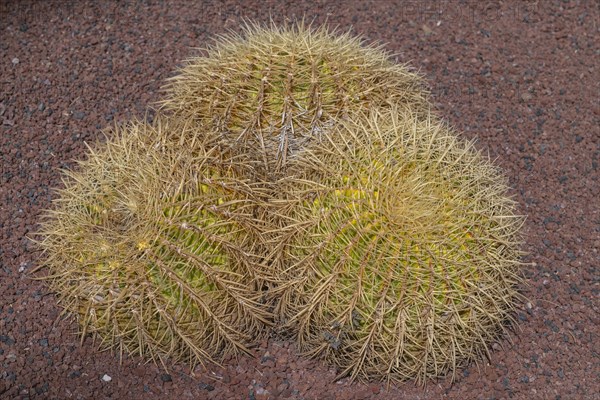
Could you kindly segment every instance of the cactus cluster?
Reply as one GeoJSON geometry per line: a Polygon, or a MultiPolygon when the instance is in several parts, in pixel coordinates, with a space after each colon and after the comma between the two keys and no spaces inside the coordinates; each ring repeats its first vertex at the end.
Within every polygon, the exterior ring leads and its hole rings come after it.
{"type": "Polygon", "coordinates": [[[138,354],[162,362],[167,357],[198,363],[218,361],[224,355],[245,352],[261,338],[274,333],[294,337],[302,354],[324,358],[339,368],[340,376],[371,380],[424,380],[453,373],[459,367],[486,354],[489,344],[503,334],[520,299],[520,218],[517,214],[503,175],[487,158],[432,115],[419,76],[393,61],[381,48],[366,45],[353,36],[300,25],[280,27],[247,26],[243,35],[223,36],[205,55],[192,58],[167,85],[154,123],[134,121],[112,130],[106,142],[95,147],[74,171],[67,172],[53,209],[48,211],[40,230],[47,279],[67,311],[78,316],[82,334],[95,333],[104,345],[121,353],[138,354]]]}

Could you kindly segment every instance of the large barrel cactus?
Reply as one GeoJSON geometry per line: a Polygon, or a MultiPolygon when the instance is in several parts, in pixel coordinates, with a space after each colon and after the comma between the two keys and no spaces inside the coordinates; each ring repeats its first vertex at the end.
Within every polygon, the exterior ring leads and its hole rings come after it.
{"type": "Polygon", "coordinates": [[[167,356],[195,363],[215,360],[227,353],[244,351],[262,335],[270,321],[269,311],[261,303],[260,283],[263,279],[256,274],[261,244],[259,224],[254,204],[260,196],[251,183],[237,178],[228,160],[224,159],[206,142],[200,145],[197,133],[184,124],[162,118],[152,125],[134,121],[111,132],[109,140],[92,151],[76,170],[68,172],[54,209],[48,212],[40,233],[50,282],[64,308],[78,316],[82,334],[97,333],[105,346],[118,349],[122,353],[140,354],[155,359],[162,359],[167,356]]]}
{"type": "Polygon", "coordinates": [[[506,181],[496,168],[469,143],[462,140],[440,123],[416,118],[408,112],[393,110],[373,112],[336,125],[321,143],[306,148],[289,166],[289,177],[282,181],[282,190],[296,206],[289,208],[290,229],[288,250],[289,268],[283,272],[294,282],[278,295],[288,302],[280,305],[281,319],[297,338],[301,350],[313,356],[324,356],[340,368],[340,374],[366,379],[402,380],[409,378],[423,379],[441,376],[473,359],[479,358],[503,331],[518,301],[520,238],[518,232],[523,219],[515,213],[515,205],[507,195],[506,181]]]}
{"type": "Polygon", "coordinates": [[[251,155],[258,179],[270,181],[282,176],[287,158],[292,155],[313,139],[322,137],[337,120],[352,118],[354,112],[375,107],[386,108],[392,105],[402,105],[423,113],[429,108],[419,77],[405,66],[395,64],[380,47],[362,45],[361,40],[348,34],[337,34],[324,28],[316,29],[299,24],[290,26],[265,28],[253,25],[247,27],[242,35],[231,35],[223,37],[202,56],[190,58],[179,72],[166,86],[166,97],[162,103],[163,108],[178,116],[212,128],[208,131],[220,134],[223,149],[239,154],[251,155]]]}

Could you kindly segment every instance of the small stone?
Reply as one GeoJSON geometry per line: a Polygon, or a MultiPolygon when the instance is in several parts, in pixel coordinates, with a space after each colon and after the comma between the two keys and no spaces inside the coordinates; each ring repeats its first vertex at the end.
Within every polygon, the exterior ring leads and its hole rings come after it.
{"type": "Polygon", "coordinates": [[[49,388],[49,384],[46,382],[42,384],[42,385],[35,388],[36,394],[40,395],[44,393],[48,392],[49,388]]]}
{"type": "MultiPolygon", "coordinates": [[[[4,335],[0,335],[0,342],[1,342],[9,346],[15,344],[15,340],[12,338],[8,336],[4,335]]],[[[10,310],[9,308],[9,313],[11,313],[10,310]]]]}
{"type": "Polygon", "coordinates": [[[172,378],[170,374],[162,374],[161,376],[161,380],[164,382],[171,382],[172,380],[172,378]]]}
{"type": "Polygon", "coordinates": [[[71,379],[77,378],[81,376],[81,372],[77,370],[72,372],[68,374],[69,378],[73,378],[71,379]]]}
{"type": "Polygon", "coordinates": [[[110,382],[112,380],[111,376],[110,376],[106,374],[104,374],[102,378],[103,381],[106,382],[110,382]]]}
{"type": "Polygon", "coordinates": [[[285,381],[281,383],[277,386],[277,392],[280,394],[284,392],[285,390],[289,388],[289,383],[285,381]]]}
{"type": "Polygon", "coordinates": [[[257,387],[255,391],[255,394],[261,396],[269,394],[267,393],[269,392],[265,389],[261,387],[257,387]]]}
{"type": "Polygon", "coordinates": [[[19,64],[20,60],[19,59],[15,57],[15,58],[12,59],[13,66],[14,65],[15,65],[19,64]]]}
{"type": "Polygon", "coordinates": [[[77,111],[73,113],[73,117],[77,120],[82,120],[87,115],[83,112],[81,111],[77,111]]]}
{"type": "Polygon", "coordinates": [[[214,390],[215,389],[213,385],[207,384],[203,382],[200,382],[199,385],[200,389],[206,390],[209,391],[209,392],[214,390]]]}

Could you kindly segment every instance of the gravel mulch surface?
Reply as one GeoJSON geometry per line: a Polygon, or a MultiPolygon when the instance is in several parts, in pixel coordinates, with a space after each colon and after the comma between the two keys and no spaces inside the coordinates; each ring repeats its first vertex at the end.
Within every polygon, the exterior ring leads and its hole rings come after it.
{"type": "Polygon", "coordinates": [[[5,399],[424,399],[600,399],[599,289],[600,261],[600,102],[600,11],[596,1],[498,2],[411,2],[371,1],[310,2],[228,1],[214,2],[142,1],[0,1],[0,398],[5,399]],[[53,188],[60,184],[60,168],[73,167],[90,143],[102,138],[101,128],[145,113],[148,105],[160,98],[159,87],[194,47],[204,46],[210,38],[229,29],[238,30],[243,19],[280,22],[303,16],[347,30],[349,26],[369,40],[380,41],[403,62],[410,62],[428,78],[437,111],[468,138],[478,138],[477,147],[488,152],[506,171],[522,212],[528,216],[525,228],[527,257],[528,299],[518,314],[520,328],[511,338],[495,345],[490,359],[460,371],[454,384],[447,378],[420,388],[410,382],[395,386],[334,382],[335,371],[320,362],[297,358],[293,344],[272,340],[255,349],[255,356],[226,361],[223,366],[192,371],[181,365],[167,365],[169,372],[130,356],[122,360],[108,352],[100,353],[90,339],[79,342],[74,321],[59,318],[60,308],[42,282],[31,280],[29,273],[37,264],[39,253],[26,236],[35,233],[41,211],[49,207],[53,188]]]}

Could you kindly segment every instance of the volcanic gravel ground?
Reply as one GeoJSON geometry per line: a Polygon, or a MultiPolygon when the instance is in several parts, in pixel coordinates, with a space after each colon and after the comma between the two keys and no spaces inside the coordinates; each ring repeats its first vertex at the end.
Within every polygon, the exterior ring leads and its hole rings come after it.
{"type": "Polygon", "coordinates": [[[600,151],[600,15],[598,1],[493,2],[447,1],[394,3],[388,1],[312,2],[225,1],[221,2],[135,1],[112,2],[48,1],[0,1],[0,397],[4,399],[372,399],[598,399],[600,391],[599,287],[600,211],[599,155],[600,151]],[[448,377],[419,388],[412,381],[396,386],[333,381],[336,372],[322,362],[299,358],[292,343],[271,340],[255,349],[254,356],[226,361],[223,366],[191,371],[183,365],[167,364],[168,371],[134,358],[103,352],[88,338],[80,344],[74,320],[59,318],[60,308],[43,282],[32,280],[30,272],[38,263],[39,252],[28,238],[36,231],[42,210],[48,208],[60,181],[60,168],[71,168],[85,154],[86,144],[101,140],[103,127],[135,117],[152,118],[146,107],[160,98],[159,88],[184,58],[229,29],[238,30],[244,19],[281,22],[302,17],[362,34],[366,39],[380,41],[403,62],[409,62],[427,77],[437,112],[485,151],[507,172],[521,211],[529,217],[525,225],[528,299],[518,313],[519,329],[507,340],[494,344],[490,359],[460,371],[454,384],[448,377]]]}

